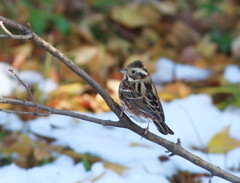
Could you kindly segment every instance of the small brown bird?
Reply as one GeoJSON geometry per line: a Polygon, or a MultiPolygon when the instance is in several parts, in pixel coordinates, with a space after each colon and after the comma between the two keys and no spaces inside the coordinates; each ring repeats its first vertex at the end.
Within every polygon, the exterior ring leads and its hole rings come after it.
{"type": "Polygon", "coordinates": [[[152,121],[156,126],[159,132],[165,135],[170,134],[174,135],[174,132],[169,128],[165,122],[165,118],[162,106],[159,99],[155,86],[153,85],[151,77],[142,62],[137,60],[129,64],[126,68],[121,71],[124,75],[119,87],[119,96],[121,103],[123,107],[123,111],[131,118],[138,122],[147,122],[148,125],[145,131],[145,135],[148,132],[149,124],[152,121]]]}

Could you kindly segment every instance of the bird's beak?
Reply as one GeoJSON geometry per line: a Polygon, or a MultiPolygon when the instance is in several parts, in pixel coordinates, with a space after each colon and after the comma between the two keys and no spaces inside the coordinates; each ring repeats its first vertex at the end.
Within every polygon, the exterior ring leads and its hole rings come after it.
{"type": "Polygon", "coordinates": [[[123,69],[119,71],[123,74],[126,74],[126,69],[123,69]]]}

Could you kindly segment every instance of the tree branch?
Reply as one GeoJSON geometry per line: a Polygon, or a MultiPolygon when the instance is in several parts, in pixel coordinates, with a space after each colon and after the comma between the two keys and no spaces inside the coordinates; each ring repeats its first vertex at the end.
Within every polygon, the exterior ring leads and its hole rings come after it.
{"type": "MultiPolygon", "coordinates": [[[[38,108],[47,112],[43,113],[31,112],[18,111],[2,109],[0,109],[0,111],[14,113],[31,115],[38,116],[47,116],[51,114],[55,114],[67,116],[84,120],[89,121],[106,126],[111,126],[125,128],[125,126],[123,122],[118,121],[104,120],[92,117],[74,112],[56,109],[41,105],[38,104],[38,108]]],[[[11,104],[23,106],[27,107],[36,108],[36,104],[35,103],[22,100],[11,99],[9,98],[2,98],[4,97],[0,98],[0,103],[11,104]]]]}
{"type": "Polygon", "coordinates": [[[23,40],[32,38],[32,34],[30,33],[29,33],[25,35],[15,35],[13,34],[4,26],[3,21],[0,21],[0,26],[6,34],[7,35],[0,35],[0,38],[4,38],[19,39],[23,39],[23,40]]]}
{"type": "MultiPolygon", "coordinates": [[[[46,113],[28,113],[39,116],[47,114],[56,114],[68,116],[81,119],[103,125],[119,127],[129,129],[135,133],[140,135],[149,140],[166,148],[173,155],[177,155],[201,167],[210,172],[212,176],[217,176],[234,183],[240,183],[240,178],[221,169],[193,154],[184,149],[181,145],[180,141],[174,143],[156,135],[150,132],[144,135],[145,130],[141,128],[137,125],[131,122],[131,121],[122,111],[118,104],[116,104],[113,100],[103,88],[93,79],[84,71],[78,67],[69,59],[61,52],[55,48],[49,43],[40,38],[39,36],[34,33],[27,27],[17,23],[13,21],[0,16],[0,20],[6,25],[21,32],[22,34],[27,35],[32,34],[31,40],[36,44],[41,47],[54,56],[60,60],[63,64],[93,87],[103,98],[111,110],[119,117],[120,121],[116,122],[109,120],[104,120],[80,114],[73,112],[55,109],[40,105],[37,105],[40,109],[46,111],[46,113]]],[[[29,107],[36,108],[36,105],[32,102],[17,100],[6,98],[0,98],[0,103],[20,105],[29,107]]],[[[2,109],[2,111],[9,112],[14,112],[2,109]]],[[[15,112],[17,113],[21,111],[15,112]]]]}

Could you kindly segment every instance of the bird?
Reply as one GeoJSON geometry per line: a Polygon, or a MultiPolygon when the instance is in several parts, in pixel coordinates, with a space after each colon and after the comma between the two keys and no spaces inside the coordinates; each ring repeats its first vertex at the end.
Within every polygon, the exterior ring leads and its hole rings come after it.
{"type": "Polygon", "coordinates": [[[129,117],[137,122],[147,122],[148,124],[145,130],[144,135],[146,135],[149,129],[149,122],[153,122],[157,128],[159,132],[165,135],[169,134],[174,135],[174,133],[168,126],[165,122],[165,117],[163,109],[155,87],[153,83],[150,75],[142,61],[136,60],[128,65],[120,71],[123,75],[123,77],[120,83],[118,92],[122,110],[129,117]]]}

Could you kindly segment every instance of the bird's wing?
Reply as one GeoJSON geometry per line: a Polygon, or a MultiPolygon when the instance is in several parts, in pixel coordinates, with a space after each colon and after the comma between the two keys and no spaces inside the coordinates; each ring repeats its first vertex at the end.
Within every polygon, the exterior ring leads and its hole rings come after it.
{"type": "Polygon", "coordinates": [[[144,87],[146,88],[147,92],[139,92],[135,89],[133,87],[129,87],[126,89],[121,90],[121,94],[128,103],[134,108],[146,114],[151,116],[153,118],[161,121],[162,123],[165,120],[163,110],[156,91],[155,87],[150,83],[144,83],[144,87]]]}

